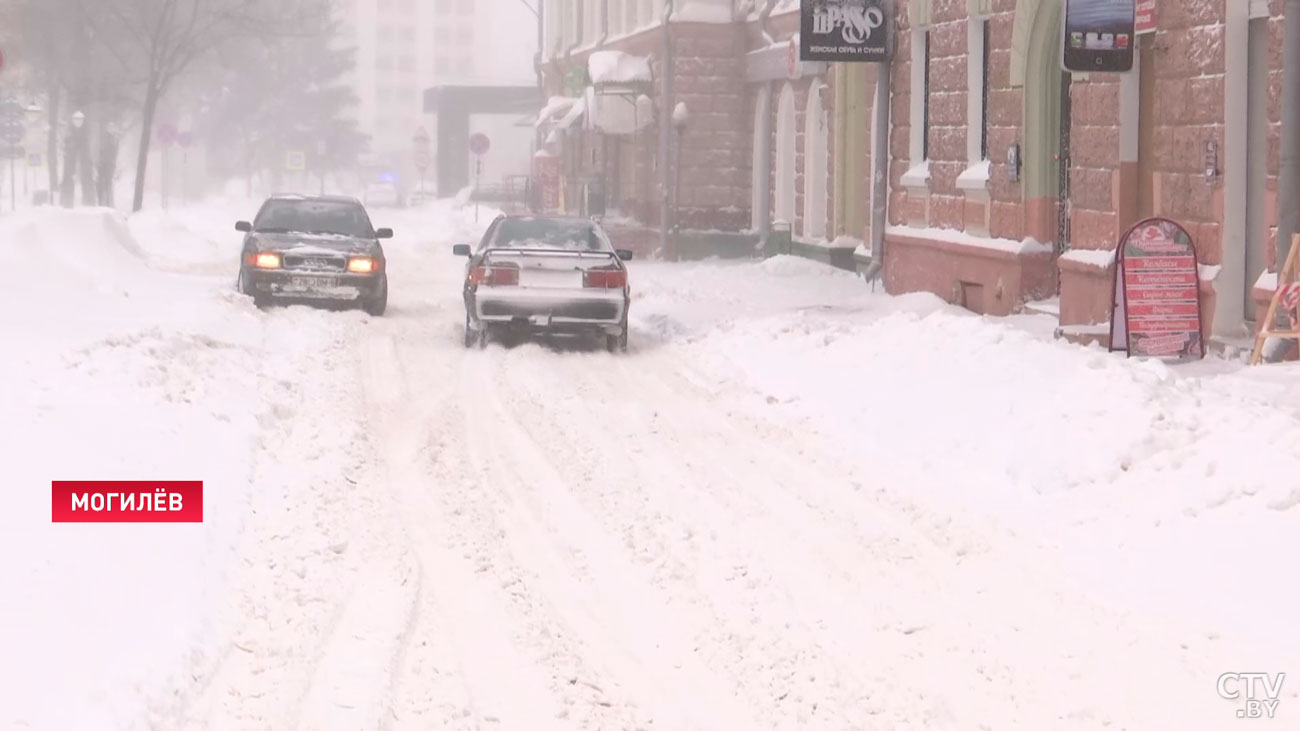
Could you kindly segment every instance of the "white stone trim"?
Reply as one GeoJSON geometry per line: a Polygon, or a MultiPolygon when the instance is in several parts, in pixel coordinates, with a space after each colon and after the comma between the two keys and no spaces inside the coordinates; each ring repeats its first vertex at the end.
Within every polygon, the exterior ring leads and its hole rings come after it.
{"type": "Polygon", "coordinates": [[[931,178],[930,173],[930,162],[926,160],[910,169],[901,176],[900,184],[904,187],[913,188],[927,188],[931,178]]]}
{"type": "Polygon", "coordinates": [[[966,191],[987,190],[991,178],[991,160],[983,160],[973,164],[956,178],[956,188],[966,191]]]}
{"type": "Polygon", "coordinates": [[[909,23],[913,29],[928,28],[932,23],[932,0],[911,0],[907,3],[909,23]]]}
{"type": "Polygon", "coordinates": [[[795,92],[792,84],[787,83],[782,86],[778,99],[775,148],[774,215],[777,219],[793,223],[796,216],[796,193],[795,178],[797,173],[796,148],[797,126],[797,111],[795,105],[795,92]]]}
{"type": "Polygon", "coordinates": [[[1134,44],[1134,64],[1132,73],[1120,75],[1119,98],[1120,138],[1120,162],[1137,163],[1139,156],[1140,128],[1140,85],[1141,67],[1140,44],[1134,44]]]}
{"type": "Polygon", "coordinates": [[[912,31],[910,75],[910,114],[909,159],[914,166],[926,160],[924,145],[924,132],[927,100],[925,91],[926,67],[925,41],[929,32],[928,28],[920,28],[912,31]]]}
{"type": "Polygon", "coordinates": [[[984,28],[985,18],[972,17],[968,23],[968,47],[967,64],[968,68],[967,159],[969,164],[974,165],[985,158],[980,149],[984,129],[983,111],[984,107],[984,78],[986,71],[984,61],[984,28]]]}
{"type": "Polygon", "coordinates": [[[821,79],[814,79],[808,91],[804,117],[804,141],[803,214],[800,228],[801,236],[807,239],[815,239],[826,236],[826,227],[828,192],[827,178],[830,170],[828,137],[829,123],[822,95],[827,88],[821,79]]]}

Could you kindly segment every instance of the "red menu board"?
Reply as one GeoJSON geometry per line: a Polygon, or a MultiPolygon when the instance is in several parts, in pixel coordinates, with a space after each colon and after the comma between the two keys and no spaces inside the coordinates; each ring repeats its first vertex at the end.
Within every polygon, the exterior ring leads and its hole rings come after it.
{"type": "Polygon", "coordinates": [[[534,158],[534,176],[539,188],[539,206],[544,213],[560,209],[560,158],[545,152],[539,152],[534,158]]]}
{"type": "Polygon", "coordinates": [[[1111,323],[1111,351],[1124,350],[1130,355],[1183,359],[1204,358],[1196,253],[1191,237],[1181,225],[1169,219],[1153,218],[1137,223],[1119,242],[1111,323]]]}

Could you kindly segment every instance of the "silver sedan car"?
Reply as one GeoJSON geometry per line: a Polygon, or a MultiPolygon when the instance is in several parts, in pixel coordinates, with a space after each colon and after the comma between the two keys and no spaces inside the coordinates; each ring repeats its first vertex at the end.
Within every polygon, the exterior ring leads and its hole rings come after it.
{"type": "Polygon", "coordinates": [[[597,220],[574,217],[502,215],[492,222],[476,248],[459,244],[452,249],[457,256],[468,256],[463,292],[466,311],[464,341],[467,348],[477,343],[483,348],[495,333],[602,335],[609,351],[626,351],[628,339],[628,313],[631,294],[625,262],[633,258],[630,251],[616,249],[597,220]]]}

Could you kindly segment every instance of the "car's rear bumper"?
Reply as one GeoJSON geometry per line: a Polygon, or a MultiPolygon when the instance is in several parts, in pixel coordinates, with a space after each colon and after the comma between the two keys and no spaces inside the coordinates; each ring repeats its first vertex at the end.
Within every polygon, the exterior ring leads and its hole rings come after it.
{"type": "Polygon", "coordinates": [[[518,328],[541,331],[570,332],[597,330],[617,335],[622,330],[628,305],[624,290],[532,290],[525,288],[499,288],[484,287],[472,294],[467,302],[475,320],[480,324],[497,325],[508,325],[518,328]]]}
{"type": "Polygon", "coordinates": [[[367,299],[380,293],[381,274],[357,274],[337,272],[324,273],[318,272],[298,272],[291,270],[249,270],[253,293],[279,298],[294,299],[343,300],[367,299]]]}

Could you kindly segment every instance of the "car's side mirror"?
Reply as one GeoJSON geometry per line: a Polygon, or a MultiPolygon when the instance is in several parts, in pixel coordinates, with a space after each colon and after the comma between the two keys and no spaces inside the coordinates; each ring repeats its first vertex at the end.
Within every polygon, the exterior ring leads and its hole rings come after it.
{"type": "Polygon", "coordinates": [[[393,238],[393,230],[390,228],[381,228],[376,231],[376,239],[389,239],[393,238]]]}
{"type": "Polygon", "coordinates": [[[453,254],[456,256],[471,256],[471,247],[466,244],[453,245],[453,254]]]}
{"type": "Polygon", "coordinates": [[[629,261],[633,259],[633,252],[629,250],[616,250],[616,253],[619,258],[624,261],[629,261]]]}
{"type": "Polygon", "coordinates": [[[235,225],[235,229],[240,232],[244,232],[246,233],[252,231],[252,226],[250,222],[246,221],[238,221],[235,225]]]}

